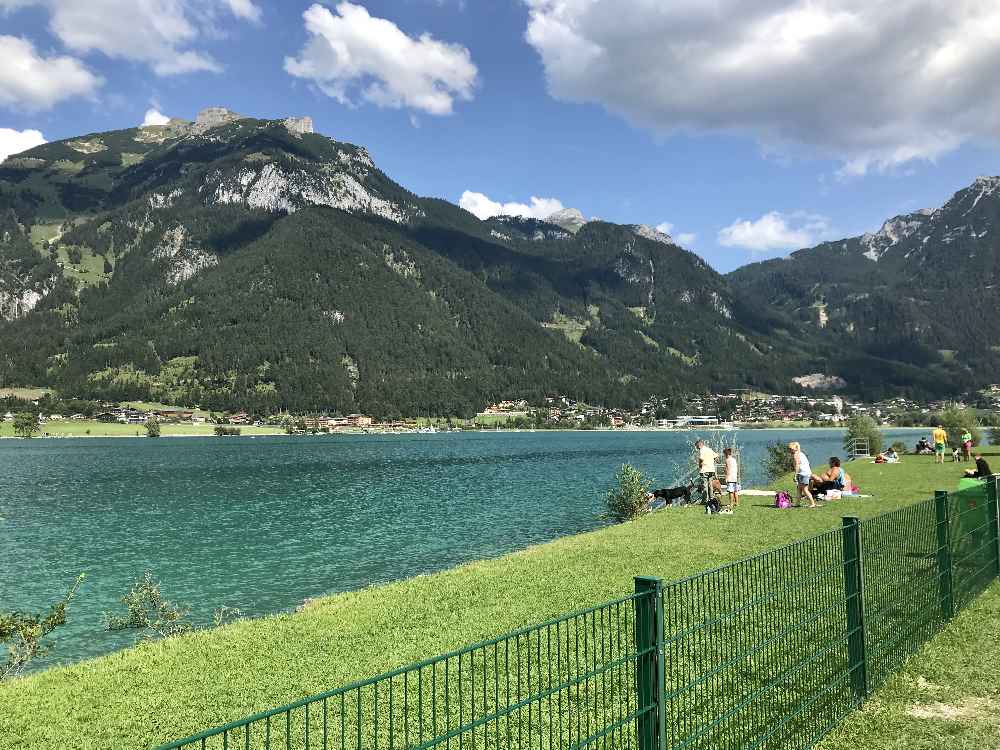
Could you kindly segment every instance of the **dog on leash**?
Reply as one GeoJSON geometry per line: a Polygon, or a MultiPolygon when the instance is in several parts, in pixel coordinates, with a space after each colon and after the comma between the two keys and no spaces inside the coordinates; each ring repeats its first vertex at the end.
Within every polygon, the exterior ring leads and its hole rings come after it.
{"type": "Polygon", "coordinates": [[[668,502],[675,507],[685,504],[692,504],[692,496],[693,482],[686,485],[676,487],[659,489],[647,494],[647,498],[652,502],[658,499],[663,501],[664,505],[668,502]]]}

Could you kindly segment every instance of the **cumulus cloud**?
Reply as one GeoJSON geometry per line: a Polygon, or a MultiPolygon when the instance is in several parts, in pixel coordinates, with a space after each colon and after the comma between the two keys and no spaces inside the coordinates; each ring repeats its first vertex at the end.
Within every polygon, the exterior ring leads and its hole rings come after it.
{"type": "Polygon", "coordinates": [[[340,2],[335,7],[335,13],[316,3],[304,12],[305,27],[310,37],[299,56],[285,58],[285,70],[293,76],[312,81],[326,94],[345,104],[352,104],[356,96],[376,106],[417,110],[433,115],[446,115],[452,113],[455,99],[471,100],[479,73],[466,47],[437,40],[425,33],[416,38],[408,36],[392,21],[371,16],[364,7],[350,2],[340,2]]]}
{"type": "Polygon", "coordinates": [[[44,57],[38,54],[31,42],[19,37],[0,35],[0,96],[0,104],[30,110],[48,109],[58,102],[71,97],[92,95],[102,83],[102,79],[89,71],[79,60],[66,56],[44,57]]]}
{"type": "Polygon", "coordinates": [[[0,164],[9,156],[19,153],[47,142],[42,133],[38,130],[30,129],[21,131],[5,128],[0,128],[0,164]]]}
{"type": "Polygon", "coordinates": [[[697,235],[694,233],[680,233],[676,238],[678,244],[682,246],[694,246],[697,240],[697,235]]]}
{"type": "Polygon", "coordinates": [[[663,222],[655,226],[656,230],[664,234],[670,235],[674,227],[673,223],[667,222],[663,222]]]}
{"type": "Polygon", "coordinates": [[[485,219],[499,215],[521,216],[538,219],[545,219],[552,214],[565,208],[562,202],[555,198],[543,198],[532,196],[528,204],[516,202],[504,203],[492,200],[486,194],[465,190],[459,201],[460,206],[481,219],[485,219]]]}
{"type": "Polygon", "coordinates": [[[154,108],[151,108],[146,111],[141,127],[154,126],[160,126],[168,124],[170,119],[169,117],[164,115],[154,108]]]}
{"type": "Polygon", "coordinates": [[[888,169],[916,159],[932,160],[969,140],[997,140],[1000,135],[1000,98],[992,95],[1000,68],[1000,3],[977,0],[899,0],[890,3],[865,0],[705,0],[525,0],[530,11],[526,37],[541,57],[551,95],[564,100],[594,102],[656,132],[734,132],[754,137],[770,151],[827,155],[843,161],[842,175],[859,175],[873,169],[888,169]]]}
{"type": "Polygon", "coordinates": [[[829,235],[830,223],[826,217],[803,213],[785,214],[772,210],[754,221],[739,219],[718,232],[718,241],[720,245],[744,249],[759,253],[765,252],[793,250],[814,245],[829,235]]]}
{"type": "Polygon", "coordinates": [[[147,64],[160,76],[201,71],[220,72],[221,66],[211,56],[193,47],[203,37],[213,35],[220,13],[229,13],[242,20],[257,21],[260,17],[260,9],[253,0],[143,0],[31,0],[0,0],[14,8],[32,5],[45,7],[50,12],[49,29],[68,48],[80,54],[99,52],[112,58],[129,60],[147,64]]]}

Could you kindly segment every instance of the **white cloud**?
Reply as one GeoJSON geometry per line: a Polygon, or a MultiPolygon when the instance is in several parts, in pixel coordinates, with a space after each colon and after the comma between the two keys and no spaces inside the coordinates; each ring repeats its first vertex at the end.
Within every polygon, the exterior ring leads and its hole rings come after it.
{"type": "Polygon", "coordinates": [[[259,22],[262,15],[261,9],[251,0],[225,0],[232,13],[239,18],[254,22],[259,22]]]}
{"type": "Polygon", "coordinates": [[[60,101],[76,96],[90,96],[102,83],[102,79],[89,71],[79,60],[66,56],[41,57],[30,41],[22,38],[0,35],[0,101],[0,105],[24,108],[29,110],[48,109],[60,101]]]}
{"type": "Polygon", "coordinates": [[[436,40],[426,33],[417,38],[410,37],[391,21],[371,16],[363,6],[341,1],[335,6],[336,14],[316,3],[304,12],[305,25],[310,37],[298,58],[285,58],[285,70],[291,75],[312,81],[326,94],[345,104],[354,104],[354,88],[363,100],[381,107],[414,109],[433,115],[446,115],[452,113],[455,99],[471,100],[479,73],[466,47],[436,40]]]}
{"type": "Polygon", "coordinates": [[[720,245],[745,249],[756,252],[781,251],[797,249],[814,245],[830,233],[829,220],[821,216],[803,213],[785,214],[772,210],[754,221],[739,219],[718,232],[718,241],[720,245]]]}
{"type": "Polygon", "coordinates": [[[682,246],[695,246],[697,239],[697,235],[694,233],[680,233],[676,239],[678,244],[682,246]]]}
{"type": "Polygon", "coordinates": [[[170,119],[169,117],[164,115],[154,108],[151,108],[146,111],[141,127],[152,126],[159,126],[168,124],[170,119]]]}
{"type": "Polygon", "coordinates": [[[47,142],[40,131],[32,129],[21,131],[5,128],[0,128],[0,164],[9,156],[16,154],[47,142]]]}
{"type": "Polygon", "coordinates": [[[100,52],[112,58],[129,60],[147,64],[160,76],[200,71],[220,72],[221,66],[211,56],[192,47],[202,38],[219,36],[218,24],[220,12],[230,13],[241,20],[259,21],[261,9],[251,0],[12,0],[0,0],[14,8],[35,5],[47,8],[50,14],[49,29],[67,48],[81,54],[100,52]]]}
{"type": "Polygon", "coordinates": [[[663,222],[655,226],[656,230],[664,234],[670,235],[674,227],[673,223],[667,222],[663,222]]]}
{"type": "Polygon", "coordinates": [[[531,12],[525,37],[541,56],[551,94],[563,100],[596,102],[634,122],[659,132],[732,132],[755,137],[767,150],[790,154],[819,154],[843,160],[842,177],[887,169],[918,159],[932,160],[970,140],[997,141],[1000,136],[1000,98],[990,94],[1000,73],[1000,3],[977,0],[895,0],[712,0],[525,0],[531,12]]]}
{"type": "Polygon", "coordinates": [[[562,202],[555,198],[540,198],[532,195],[529,204],[514,202],[503,203],[492,200],[482,193],[466,190],[462,195],[459,201],[459,205],[479,218],[484,219],[499,215],[521,216],[538,219],[544,219],[552,214],[565,208],[562,202]]]}

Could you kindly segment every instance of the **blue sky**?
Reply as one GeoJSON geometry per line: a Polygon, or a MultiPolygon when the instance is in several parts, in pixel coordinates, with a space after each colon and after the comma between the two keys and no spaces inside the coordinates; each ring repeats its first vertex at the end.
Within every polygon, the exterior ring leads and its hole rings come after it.
{"type": "Polygon", "coordinates": [[[991,94],[1000,70],[1000,41],[984,31],[1000,23],[998,12],[972,0],[949,3],[915,0],[881,3],[846,0],[673,0],[403,0],[342,3],[254,0],[151,0],[140,9],[130,0],[0,0],[0,56],[11,62],[0,69],[0,153],[31,142],[36,129],[48,140],[140,124],[149,110],[190,120],[204,106],[221,105],[252,116],[311,115],[319,133],[366,146],[385,173],[416,193],[447,198],[477,209],[545,198],[537,213],[561,204],[610,221],[661,225],[722,271],[819,241],[875,230],[892,215],[938,205],[980,174],[1000,174],[1000,105],[991,94]]]}

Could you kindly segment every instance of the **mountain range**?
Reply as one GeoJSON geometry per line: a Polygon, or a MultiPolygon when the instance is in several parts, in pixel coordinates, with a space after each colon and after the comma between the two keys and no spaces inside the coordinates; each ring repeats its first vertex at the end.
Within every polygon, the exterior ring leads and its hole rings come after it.
{"type": "Polygon", "coordinates": [[[378,169],[365,149],[314,133],[310,118],[260,120],[213,107],[190,121],[86,135],[40,146],[6,159],[0,172],[0,385],[48,385],[73,396],[107,399],[144,399],[219,409],[364,412],[379,416],[472,413],[493,400],[563,394],[594,403],[631,406],[649,397],[728,388],[792,391],[818,386],[861,395],[948,395],[988,382],[998,362],[996,303],[1000,178],[982,178],[938,210],[894,218],[875,234],[823,245],[722,275],[655,228],[587,220],[572,208],[542,220],[500,216],[483,221],[447,201],[413,195],[378,169]]]}

